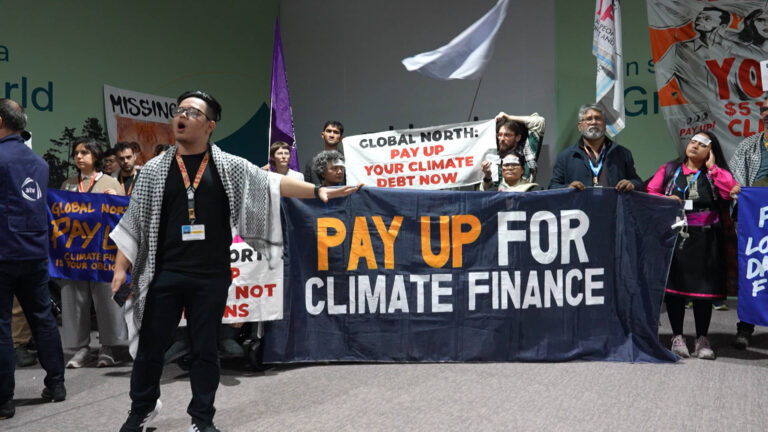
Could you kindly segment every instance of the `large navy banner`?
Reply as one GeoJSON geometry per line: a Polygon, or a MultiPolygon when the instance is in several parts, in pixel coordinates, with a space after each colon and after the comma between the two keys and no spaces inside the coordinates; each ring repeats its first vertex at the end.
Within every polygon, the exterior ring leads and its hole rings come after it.
{"type": "Polygon", "coordinates": [[[744,187],[739,195],[738,218],[738,248],[739,274],[738,313],[739,319],[745,322],[764,326],[768,326],[768,187],[744,187]]]}
{"type": "Polygon", "coordinates": [[[283,199],[284,225],[287,252],[284,320],[270,324],[265,341],[264,362],[334,361],[561,361],[575,359],[652,362],[675,361],[675,357],[660,344],[657,336],[660,308],[676,235],[671,227],[679,210],[675,201],[635,192],[621,195],[612,189],[562,190],[520,194],[514,193],[414,191],[365,188],[349,197],[330,201],[283,199]]]}
{"type": "Polygon", "coordinates": [[[128,206],[131,197],[92,193],[82,193],[48,189],[48,214],[50,223],[49,270],[51,276],[69,279],[111,282],[117,247],[109,237],[109,233],[118,223],[128,206]]]}

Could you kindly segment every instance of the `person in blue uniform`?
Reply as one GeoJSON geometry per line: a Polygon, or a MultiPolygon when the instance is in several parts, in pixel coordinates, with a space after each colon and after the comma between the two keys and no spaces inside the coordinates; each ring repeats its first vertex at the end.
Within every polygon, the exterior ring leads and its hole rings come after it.
{"type": "Polygon", "coordinates": [[[43,399],[56,402],[66,399],[66,390],[64,384],[64,364],[61,340],[51,307],[50,295],[48,291],[48,236],[46,200],[49,169],[44,160],[35,154],[25,144],[21,134],[26,126],[26,116],[22,107],[12,100],[3,98],[0,102],[0,238],[0,324],[0,419],[13,417],[15,410],[13,402],[15,383],[15,358],[10,326],[14,294],[19,301],[37,343],[39,361],[46,373],[42,395],[43,399]]]}

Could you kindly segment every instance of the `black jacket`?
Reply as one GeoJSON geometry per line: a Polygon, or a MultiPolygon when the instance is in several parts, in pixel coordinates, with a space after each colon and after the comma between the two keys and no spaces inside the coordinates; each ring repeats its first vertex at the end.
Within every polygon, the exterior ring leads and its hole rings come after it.
{"type": "MultiPolygon", "coordinates": [[[[580,137],[576,144],[560,152],[557,157],[548,189],[564,188],[574,181],[580,181],[586,186],[592,186],[593,173],[590,167],[588,157],[581,148],[582,138],[580,137]]],[[[623,146],[613,142],[606,137],[605,143],[609,146],[605,158],[603,169],[607,171],[609,186],[615,186],[621,179],[626,179],[633,183],[636,190],[642,190],[642,181],[635,171],[634,162],[631,152],[623,146]]]]}

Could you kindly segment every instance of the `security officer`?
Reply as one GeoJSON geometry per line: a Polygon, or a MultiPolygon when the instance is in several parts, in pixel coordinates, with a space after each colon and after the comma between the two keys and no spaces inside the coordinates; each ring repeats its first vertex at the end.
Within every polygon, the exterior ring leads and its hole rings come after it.
{"type": "Polygon", "coordinates": [[[49,170],[44,160],[35,154],[25,144],[21,134],[26,125],[26,115],[22,107],[10,99],[0,98],[0,192],[0,281],[0,419],[10,418],[16,413],[13,401],[15,382],[15,358],[10,326],[14,294],[21,305],[38,346],[39,360],[46,374],[42,396],[45,400],[57,402],[65,399],[63,350],[59,333],[52,311],[48,285],[49,276],[48,269],[47,186],[49,170]]]}

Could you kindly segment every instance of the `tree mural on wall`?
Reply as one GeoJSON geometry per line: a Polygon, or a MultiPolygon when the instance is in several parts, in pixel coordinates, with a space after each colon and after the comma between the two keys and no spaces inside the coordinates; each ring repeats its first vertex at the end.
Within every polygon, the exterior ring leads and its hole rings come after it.
{"type": "MultiPolygon", "coordinates": [[[[59,188],[64,181],[75,174],[76,170],[71,157],[73,141],[77,138],[82,137],[94,138],[102,143],[107,143],[107,138],[104,129],[97,118],[89,117],[84,122],[80,134],[76,134],[76,128],[65,127],[61,135],[58,139],[51,139],[52,147],[47,150],[42,156],[49,166],[49,188],[59,188]]],[[[104,144],[105,149],[108,148],[108,144],[104,144]]]]}

